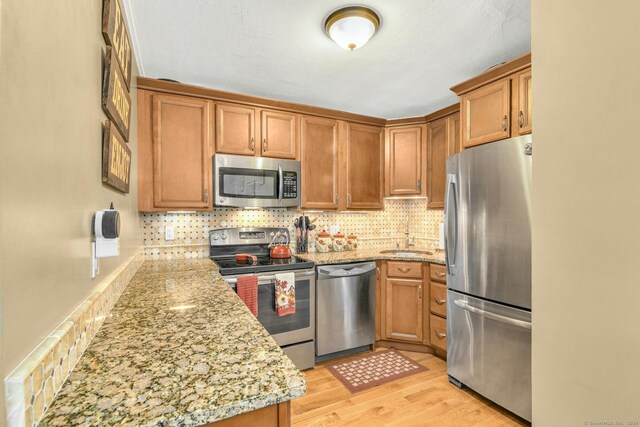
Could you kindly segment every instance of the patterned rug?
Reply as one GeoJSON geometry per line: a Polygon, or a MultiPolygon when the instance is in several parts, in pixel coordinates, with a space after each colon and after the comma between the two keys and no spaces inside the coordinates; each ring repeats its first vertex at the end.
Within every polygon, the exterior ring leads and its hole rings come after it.
{"type": "Polygon", "coordinates": [[[386,383],[421,372],[427,371],[428,369],[394,349],[387,350],[371,353],[356,357],[331,363],[324,365],[350,392],[354,393],[372,388],[378,385],[386,383]]]}

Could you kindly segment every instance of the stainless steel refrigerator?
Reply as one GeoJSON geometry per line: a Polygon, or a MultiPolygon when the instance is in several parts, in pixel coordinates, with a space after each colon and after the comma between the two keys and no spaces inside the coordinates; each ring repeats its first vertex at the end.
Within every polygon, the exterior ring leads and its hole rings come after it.
{"type": "Polygon", "coordinates": [[[447,275],[447,365],[450,381],[459,386],[466,386],[525,419],[531,421],[531,207],[530,200],[532,148],[530,135],[492,143],[468,149],[447,159],[447,180],[445,216],[445,228],[447,275]]]}

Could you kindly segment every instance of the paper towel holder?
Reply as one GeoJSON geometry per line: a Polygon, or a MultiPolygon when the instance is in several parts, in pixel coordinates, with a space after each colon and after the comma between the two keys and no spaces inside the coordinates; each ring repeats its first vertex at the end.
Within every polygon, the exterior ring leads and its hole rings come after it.
{"type": "Polygon", "coordinates": [[[91,231],[92,241],[91,246],[92,250],[91,271],[91,278],[95,278],[99,271],[99,259],[102,258],[118,256],[119,252],[120,218],[119,212],[115,210],[113,202],[111,202],[110,208],[95,212],[92,218],[91,225],[91,231]]]}

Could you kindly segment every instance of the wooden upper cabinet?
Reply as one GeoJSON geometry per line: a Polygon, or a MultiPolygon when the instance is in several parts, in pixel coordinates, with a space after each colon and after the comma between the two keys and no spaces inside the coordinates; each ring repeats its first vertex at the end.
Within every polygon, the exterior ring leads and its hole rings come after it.
{"type": "Polygon", "coordinates": [[[383,199],[384,191],[384,148],[383,131],[381,127],[347,123],[346,149],[345,153],[347,161],[346,182],[346,208],[351,209],[381,209],[384,205],[383,199]]]}
{"type": "Polygon", "coordinates": [[[256,134],[255,130],[256,116],[256,110],[253,108],[230,104],[216,104],[216,153],[234,154],[241,155],[255,155],[256,151],[256,134]]]}
{"type": "Polygon", "coordinates": [[[385,164],[386,176],[386,189],[385,193],[390,196],[407,195],[420,195],[425,194],[423,190],[423,172],[424,159],[423,126],[412,126],[408,127],[392,128],[387,131],[385,164]]]}
{"type": "Polygon", "coordinates": [[[461,96],[462,141],[465,148],[510,137],[510,103],[511,99],[510,86],[510,80],[506,78],[484,86],[461,96]]]}
{"type": "Polygon", "coordinates": [[[516,123],[518,124],[517,133],[519,135],[527,134],[532,132],[532,107],[531,103],[532,95],[532,75],[530,67],[529,69],[517,75],[518,83],[518,100],[517,119],[516,123]]]}
{"type": "Polygon", "coordinates": [[[461,143],[461,122],[460,113],[458,112],[449,117],[448,123],[449,125],[449,133],[448,156],[453,155],[462,151],[463,147],[461,143]]]}
{"type": "Polygon", "coordinates": [[[385,293],[385,339],[422,343],[423,339],[423,303],[422,299],[423,283],[421,280],[413,280],[388,278],[384,281],[385,293]]]}
{"type": "Polygon", "coordinates": [[[449,119],[447,117],[427,123],[427,180],[428,208],[443,208],[446,176],[446,161],[449,151],[450,134],[449,133],[449,119]]]}
{"type": "MultiPolygon", "coordinates": [[[[211,207],[211,181],[212,102],[204,99],[155,93],[152,97],[152,145],[153,167],[153,206],[145,206],[142,210],[153,210],[153,208],[176,209],[207,209],[211,207]]],[[[139,173],[145,174],[150,172],[145,170],[139,173]]],[[[145,192],[150,191],[146,187],[145,192]]]]}
{"type": "Polygon", "coordinates": [[[301,130],[300,153],[302,181],[302,198],[301,207],[307,209],[338,209],[338,121],[310,116],[301,116],[301,130]]]}
{"type": "Polygon", "coordinates": [[[280,112],[268,110],[261,110],[261,155],[264,157],[270,157],[288,159],[296,159],[298,148],[298,117],[295,113],[280,112]]]}

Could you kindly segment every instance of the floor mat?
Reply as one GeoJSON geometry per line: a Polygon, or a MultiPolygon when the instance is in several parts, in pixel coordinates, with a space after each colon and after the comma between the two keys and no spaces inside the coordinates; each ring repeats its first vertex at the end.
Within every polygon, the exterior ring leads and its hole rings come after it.
{"type": "Polygon", "coordinates": [[[394,349],[390,349],[382,351],[375,352],[356,357],[327,364],[325,366],[348,390],[354,393],[368,389],[378,385],[386,383],[421,372],[427,371],[428,369],[394,349]]]}

